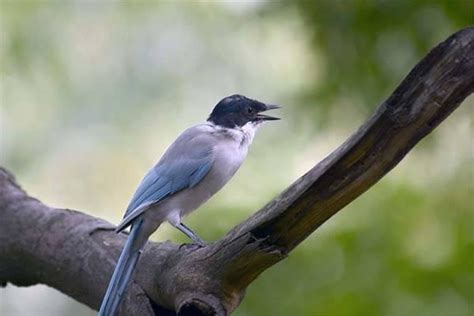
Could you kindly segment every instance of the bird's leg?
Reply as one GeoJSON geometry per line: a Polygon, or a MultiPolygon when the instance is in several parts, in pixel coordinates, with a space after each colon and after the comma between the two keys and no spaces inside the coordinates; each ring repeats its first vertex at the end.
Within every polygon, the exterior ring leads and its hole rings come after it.
{"type": "Polygon", "coordinates": [[[193,242],[201,246],[206,246],[206,242],[205,242],[198,236],[188,227],[184,224],[183,223],[179,223],[179,224],[175,226],[177,228],[192,240],[193,240],[193,242]]]}

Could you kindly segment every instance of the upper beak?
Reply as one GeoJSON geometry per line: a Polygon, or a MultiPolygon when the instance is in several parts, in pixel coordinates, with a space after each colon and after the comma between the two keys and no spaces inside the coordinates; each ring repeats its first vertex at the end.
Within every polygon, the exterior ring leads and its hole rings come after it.
{"type": "MultiPolygon", "coordinates": [[[[280,120],[280,118],[267,115],[258,113],[260,114],[257,114],[257,119],[265,121],[270,120],[280,120]]],[[[273,109],[277,109],[281,108],[280,106],[268,104],[265,104],[266,107],[264,111],[272,110],[273,109]]]]}

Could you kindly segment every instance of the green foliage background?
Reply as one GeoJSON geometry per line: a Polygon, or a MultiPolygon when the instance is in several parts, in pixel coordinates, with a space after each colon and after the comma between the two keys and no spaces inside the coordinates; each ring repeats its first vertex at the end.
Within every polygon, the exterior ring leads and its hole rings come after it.
{"type": "MultiPolygon", "coordinates": [[[[193,2],[112,1],[99,3],[84,1],[1,1],[0,10],[1,163],[13,172],[26,190],[49,205],[78,209],[117,223],[142,174],[151,166],[180,131],[205,119],[216,102],[225,95],[240,93],[265,101],[283,104],[282,121],[262,128],[242,169],[225,189],[186,221],[207,240],[215,240],[267,202],[344,141],[390,93],[422,56],[452,33],[473,23],[474,1],[466,0],[297,1],[193,2]]],[[[474,315],[474,189],[473,100],[472,96],[383,180],[317,231],[283,261],[264,273],[250,288],[236,315],[411,315],[474,315]]],[[[95,315],[90,309],[45,286],[21,288],[10,286],[0,290],[0,315],[95,315]]],[[[177,232],[165,225],[152,238],[157,240],[187,241],[177,232]]]]}

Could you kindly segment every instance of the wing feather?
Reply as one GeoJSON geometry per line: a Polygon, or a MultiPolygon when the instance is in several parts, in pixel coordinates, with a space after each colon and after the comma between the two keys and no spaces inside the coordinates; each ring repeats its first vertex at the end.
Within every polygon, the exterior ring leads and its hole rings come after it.
{"type": "Polygon", "coordinates": [[[138,187],[126,210],[123,221],[119,224],[116,230],[121,231],[131,224],[134,220],[151,206],[184,189],[194,187],[207,175],[213,164],[213,144],[212,139],[209,134],[192,128],[185,131],[170,147],[163,156],[163,157],[145,176],[138,187]]]}

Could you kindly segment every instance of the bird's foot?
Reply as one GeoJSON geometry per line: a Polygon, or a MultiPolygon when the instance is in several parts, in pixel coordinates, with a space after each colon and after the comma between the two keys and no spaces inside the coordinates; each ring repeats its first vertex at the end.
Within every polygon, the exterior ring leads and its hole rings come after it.
{"type": "Polygon", "coordinates": [[[179,250],[185,249],[196,250],[207,246],[208,245],[203,242],[195,242],[191,243],[184,243],[179,246],[179,250]]]}

